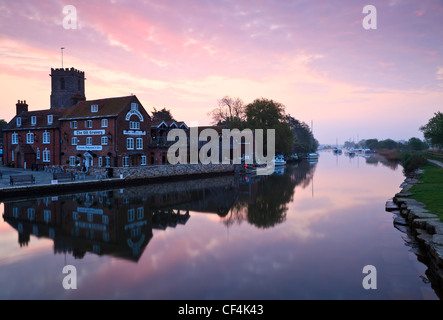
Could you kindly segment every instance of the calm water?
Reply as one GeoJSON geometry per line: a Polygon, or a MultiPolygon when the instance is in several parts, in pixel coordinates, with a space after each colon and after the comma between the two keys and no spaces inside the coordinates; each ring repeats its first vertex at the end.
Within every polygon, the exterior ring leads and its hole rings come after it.
{"type": "Polygon", "coordinates": [[[385,202],[397,192],[404,179],[400,167],[360,157],[336,156],[329,152],[321,152],[319,162],[288,165],[283,172],[265,178],[249,177],[226,177],[46,198],[7,202],[0,206],[4,217],[0,221],[0,299],[276,299],[438,299],[427,277],[427,266],[419,262],[407,235],[394,227],[392,214],[385,211],[385,202]],[[367,264],[377,268],[377,290],[365,290],[361,284],[365,275],[362,271],[367,264]],[[77,269],[77,290],[63,289],[63,267],[71,264],[77,269]]]}

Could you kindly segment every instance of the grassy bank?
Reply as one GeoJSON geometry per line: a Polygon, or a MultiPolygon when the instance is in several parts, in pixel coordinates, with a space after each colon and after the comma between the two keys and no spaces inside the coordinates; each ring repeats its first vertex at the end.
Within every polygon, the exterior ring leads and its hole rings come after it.
{"type": "Polygon", "coordinates": [[[431,163],[429,163],[421,167],[425,171],[420,177],[420,179],[423,183],[413,186],[410,191],[414,194],[410,197],[416,200],[425,204],[427,209],[431,212],[438,215],[443,222],[443,168],[438,166],[431,163]]]}

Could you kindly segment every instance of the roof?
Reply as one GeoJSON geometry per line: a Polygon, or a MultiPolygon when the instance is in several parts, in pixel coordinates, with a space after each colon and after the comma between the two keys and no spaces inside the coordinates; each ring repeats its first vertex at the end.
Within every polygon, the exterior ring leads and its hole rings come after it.
{"type": "Polygon", "coordinates": [[[28,111],[23,111],[19,114],[14,117],[3,130],[5,131],[18,130],[40,129],[57,128],[59,120],[66,111],[66,109],[46,109],[48,110],[28,111]],[[48,115],[53,115],[53,120],[52,124],[48,124],[48,115]],[[21,124],[19,127],[17,124],[17,118],[21,118],[21,124]],[[35,118],[35,124],[31,123],[34,116],[35,118]]]}
{"type": "Polygon", "coordinates": [[[79,119],[86,118],[107,117],[111,117],[118,116],[125,107],[132,102],[136,102],[140,103],[136,97],[137,96],[127,96],[123,97],[119,97],[100,99],[96,100],[82,101],[75,106],[69,109],[63,116],[60,120],[79,119]],[[98,112],[91,112],[91,105],[98,105],[98,112]]]}
{"type": "Polygon", "coordinates": [[[176,120],[164,121],[159,120],[151,123],[151,128],[158,128],[163,125],[164,125],[169,128],[174,127],[174,126],[178,128],[184,127],[188,130],[188,126],[182,121],[174,121],[176,120]]]}

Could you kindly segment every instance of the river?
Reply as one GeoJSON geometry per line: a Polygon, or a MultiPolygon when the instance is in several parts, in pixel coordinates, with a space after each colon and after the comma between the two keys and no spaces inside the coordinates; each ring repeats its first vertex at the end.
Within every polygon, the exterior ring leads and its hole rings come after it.
{"type": "Polygon", "coordinates": [[[415,244],[407,234],[393,225],[393,215],[385,210],[385,202],[399,191],[404,179],[400,165],[358,155],[352,158],[323,151],[316,163],[303,162],[288,165],[271,176],[226,176],[209,179],[168,183],[27,200],[4,202],[0,207],[3,217],[0,222],[0,299],[116,299],[189,300],[200,299],[229,300],[362,299],[440,299],[428,277],[428,267],[420,261],[415,244]],[[372,272],[363,272],[364,266],[373,266],[372,272]],[[372,288],[363,286],[370,276],[372,288]]]}

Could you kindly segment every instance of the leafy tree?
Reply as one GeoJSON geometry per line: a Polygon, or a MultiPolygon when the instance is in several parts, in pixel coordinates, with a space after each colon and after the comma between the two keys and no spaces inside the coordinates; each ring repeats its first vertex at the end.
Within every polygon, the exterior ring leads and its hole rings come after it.
{"type": "Polygon", "coordinates": [[[367,139],[366,142],[366,147],[371,149],[373,150],[378,149],[378,139],[367,139]]]}
{"type": "Polygon", "coordinates": [[[158,122],[165,121],[165,122],[174,120],[170,110],[168,110],[165,108],[158,110],[155,107],[154,110],[152,113],[153,114],[152,118],[152,122],[158,122]]]}
{"type": "Polygon", "coordinates": [[[420,129],[424,134],[425,139],[429,142],[430,145],[435,146],[442,150],[443,146],[443,115],[439,110],[429,121],[425,126],[420,127],[420,129]]]}
{"type": "Polygon", "coordinates": [[[415,151],[420,151],[428,148],[428,145],[424,142],[418,138],[414,137],[409,139],[407,145],[408,149],[415,151]]]}
{"type": "MultiPolygon", "coordinates": [[[[282,104],[265,98],[261,98],[255,100],[245,107],[245,111],[247,127],[253,130],[258,129],[275,129],[275,147],[276,153],[289,154],[294,143],[294,134],[288,122],[286,121],[285,108],[282,104]]],[[[266,149],[267,143],[265,140],[264,145],[264,149],[266,149]]]]}
{"type": "Polygon", "coordinates": [[[0,122],[0,132],[9,124],[3,119],[1,119],[0,122]]]}
{"type": "Polygon", "coordinates": [[[290,126],[293,132],[295,137],[295,141],[292,150],[293,153],[307,153],[317,150],[318,146],[318,141],[314,137],[309,126],[304,122],[302,122],[292,117],[292,116],[287,114],[286,119],[290,126]]]}
{"type": "Polygon", "coordinates": [[[387,149],[391,150],[396,148],[398,143],[391,139],[387,139],[378,142],[378,149],[387,149]]]}

